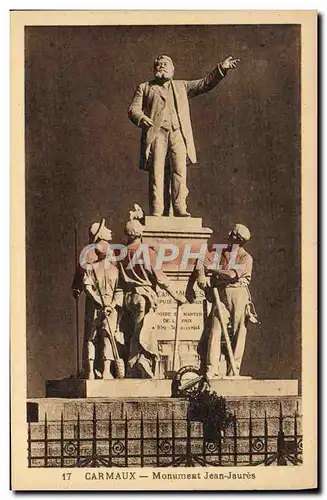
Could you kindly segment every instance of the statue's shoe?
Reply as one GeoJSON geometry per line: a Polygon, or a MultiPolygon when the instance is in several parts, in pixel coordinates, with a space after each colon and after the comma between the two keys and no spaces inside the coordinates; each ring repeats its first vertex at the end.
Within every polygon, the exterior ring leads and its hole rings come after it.
{"type": "Polygon", "coordinates": [[[174,216],[179,217],[191,217],[191,214],[187,212],[178,212],[174,214],[176,215],[174,216]]]}

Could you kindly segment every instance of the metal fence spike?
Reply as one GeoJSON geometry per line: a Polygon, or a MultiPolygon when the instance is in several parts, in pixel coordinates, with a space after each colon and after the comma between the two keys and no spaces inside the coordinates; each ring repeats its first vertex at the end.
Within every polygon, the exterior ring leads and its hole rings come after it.
{"type": "Polygon", "coordinates": [[[299,416],[295,410],[292,429],[286,441],[283,429],[283,408],[280,402],[278,435],[269,435],[269,422],[268,411],[264,410],[263,419],[264,428],[260,435],[254,434],[256,421],[253,417],[253,409],[249,409],[248,420],[237,416],[236,410],[233,411],[233,418],[230,429],[224,435],[218,434],[216,440],[210,440],[203,435],[199,425],[193,424],[188,415],[181,418],[173,412],[161,418],[157,410],[152,421],[147,419],[146,415],[142,410],[138,419],[131,419],[126,411],[116,420],[110,411],[107,420],[98,419],[96,413],[96,404],[93,404],[92,417],[85,421],[79,411],[72,421],[66,420],[64,410],[56,421],[49,422],[47,413],[44,414],[44,422],[32,424],[28,423],[28,435],[27,458],[29,467],[79,467],[180,466],[225,466],[264,465],[268,466],[272,464],[283,465],[287,462],[293,465],[302,464],[302,437],[299,433],[299,416]],[[294,452],[287,445],[287,440],[292,437],[297,446],[294,452]],[[71,425],[74,429],[73,439],[70,437],[71,425]],[[40,429],[45,431],[43,435],[35,434],[40,429]],[[277,442],[277,452],[272,450],[277,442]]]}

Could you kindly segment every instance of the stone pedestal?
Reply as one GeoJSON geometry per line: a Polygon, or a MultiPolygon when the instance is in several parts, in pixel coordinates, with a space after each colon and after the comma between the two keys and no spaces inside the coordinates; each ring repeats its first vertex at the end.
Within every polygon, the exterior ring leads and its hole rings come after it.
{"type": "MultiPolygon", "coordinates": [[[[201,218],[154,217],[149,215],[145,220],[145,227],[143,235],[143,242],[154,247],[158,251],[162,252],[165,247],[163,255],[170,256],[172,252],[170,245],[174,245],[178,254],[171,260],[162,263],[162,270],[168,275],[172,282],[172,287],[177,293],[184,295],[189,278],[194,268],[197,253],[206,247],[212,233],[212,229],[203,227],[201,218]]],[[[204,319],[207,314],[207,305],[202,292],[195,285],[196,297],[194,304],[188,303],[179,308],[178,322],[179,342],[177,364],[176,369],[186,365],[199,366],[199,359],[197,352],[197,346],[202,332],[204,319]]],[[[159,290],[159,305],[157,311],[158,316],[157,333],[160,356],[157,377],[161,379],[171,378],[175,332],[177,316],[177,304],[164,290],[159,290]]]]}
{"type": "MultiPolygon", "coordinates": [[[[71,379],[47,381],[46,388],[46,397],[69,398],[140,398],[159,397],[166,398],[171,396],[171,381],[154,379],[144,380],[133,379],[111,380],[86,380],[69,378],[71,379]]],[[[247,378],[233,378],[227,377],[223,379],[210,380],[210,385],[212,390],[223,396],[245,397],[276,396],[298,396],[298,380],[254,380],[247,378]]]]}
{"type": "MultiPolygon", "coordinates": [[[[139,419],[143,413],[145,419],[156,420],[157,416],[161,419],[170,418],[173,412],[176,419],[186,419],[188,404],[187,399],[155,396],[141,398],[133,396],[133,397],[80,398],[61,397],[51,398],[29,399],[27,403],[27,412],[29,421],[34,422],[45,421],[45,414],[48,420],[55,421],[60,421],[62,413],[65,420],[75,420],[79,412],[82,420],[91,420],[95,407],[98,420],[108,419],[111,413],[113,419],[124,419],[127,413],[129,419],[139,419]]],[[[248,418],[251,410],[252,418],[259,418],[263,424],[263,418],[266,412],[268,418],[278,419],[282,403],[283,417],[293,417],[295,412],[302,415],[301,397],[294,395],[286,395],[287,392],[293,392],[296,386],[291,380],[291,386],[282,381],[273,381],[276,388],[279,383],[280,394],[273,396],[256,395],[242,396],[226,396],[227,408],[239,417],[248,418]]]]}
{"type": "MultiPolygon", "coordinates": [[[[146,216],[143,234],[143,242],[153,246],[158,249],[163,244],[176,246],[179,250],[178,255],[172,260],[163,263],[162,269],[168,276],[177,280],[187,280],[196,262],[196,258],[187,259],[187,266],[185,267],[183,263],[183,256],[190,254],[187,252],[195,253],[200,251],[202,245],[206,245],[212,233],[212,229],[203,227],[201,218],[197,218],[189,217],[185,218],[173,217],[160,217],[146,216]]],[[[171,251],[167,248],[166,255],[170,255],[171,251]]]]}

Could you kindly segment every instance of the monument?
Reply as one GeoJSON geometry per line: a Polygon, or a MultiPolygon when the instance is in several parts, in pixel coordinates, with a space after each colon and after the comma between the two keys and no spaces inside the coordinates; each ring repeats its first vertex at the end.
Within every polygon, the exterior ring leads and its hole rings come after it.
{"type": "Polygon", "coordinates": [[[244,225],[238,223],[233,227],[219,252],[208,250],[208,241],[213,231],[203,226],[202,219],[194,217],[187,211],[186,199],[188,194],[186,178],[187,165],[197,162],[194,145],[188,100],[213,89],[225,78],[228,71],[235,68],[240,60],[229,56],[207,75],[199,80],[174,80],[174,64],[168,55],[159,55],[154,62],[154,79],[138,86],[128,110],[128,116],[141,130],[140,168],[149,172],[149,216],[137,205],[131,210],[125,227],[126,245],[111,244],[111,233],[103,221],[93,223],[90,229],[90,245],[82,253],[83,257],[74,280],[73,288],[75,299],[84,291],[86,295],[86,338],[88,368],[76,378],[47,382],[47,396],[81,397],[132,396],[171,396],[171,381],[180,370],[203,377],[221,394],[246,396],[256,394],[266,395],[297,395],[297,381],[255,381],[240,371],[245,345],[248,322],[259,322],[249,290],[253,260],[243,246],[250,238],[250,230],[244,225]],[[100,368],[96,366],[96,357],[100,363],[100,368]]]}
{"type": "MultiPolygon", "coordinates": [[[[208,482],[209,489],[225,487],[220,480],[232,475],[258,475],[251,466],[301,464],[302,454],[301,400],[298,377],[301,372],[301,265],[299,225],[301,213],[300,68],[301,24],[225,24],[221,17],[188,25],[185,16],[175,24],[129,24],[127,13],[121,25],[108,13],[109,24],[45,27],[19,25],[25,52],[25,105],[14,109],[26,111],[26,154],[17,163],[20,175],[25,158],[27,174],[17,186],[25,209],[16,214],[19,220],[26,215],[26,231],[19,231],[12,252],[19,264],[26,251],[26,275],[14,272],[13,317],[18,358],[25,343],[20,321],[26,310],[26,375],[24,363],[14,362],[15,379],[27,386],[27,425],[14,429],[25,450],[16,456],[30,467],[57,467],[56,484],[69,489],[81,472],[86,488],[113,488],[116,475],[123,480],[117,487],[124,488],[129,475],[142,480],[145,487],[151,479],[148,469],[123,472],[119,469],[157,467],[152,477],[160,487],[170,484],[170,467],[195,466],[218,467],[215,471],[192,471],[205,479],[213,472],[218,482],[208,482]]],[[[261,484],[246,481],[250,488],[261,484]]],[[[185,487],[193,487],[186,476],[185,487]]]]}

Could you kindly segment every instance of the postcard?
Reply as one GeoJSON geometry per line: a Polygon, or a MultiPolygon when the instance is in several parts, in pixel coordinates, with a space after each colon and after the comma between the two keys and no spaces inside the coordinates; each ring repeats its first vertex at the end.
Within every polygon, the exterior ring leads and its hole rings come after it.
{"type": "Polygon", "coordinates": [[[12,11],[11,16],[11,414],[12,490],[295,490],[317,488],[317,144],[317,11],[12,11]]]}

